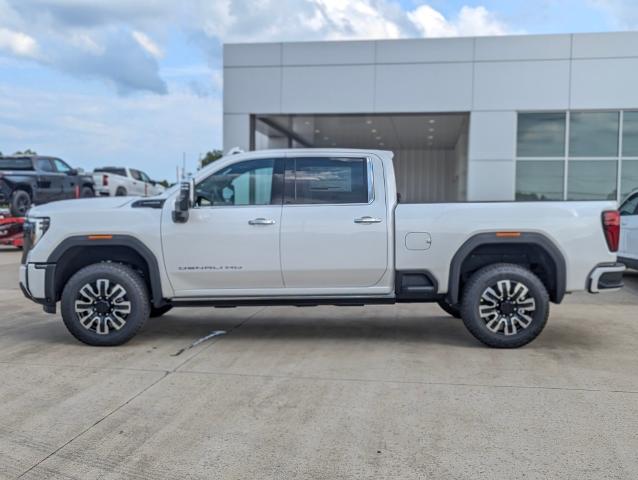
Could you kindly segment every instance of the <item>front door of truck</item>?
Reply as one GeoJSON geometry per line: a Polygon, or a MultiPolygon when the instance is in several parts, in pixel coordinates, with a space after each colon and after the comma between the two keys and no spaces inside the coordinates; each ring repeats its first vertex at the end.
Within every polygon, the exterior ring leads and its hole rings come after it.
{"type": "Polygon", "coordinates": [[[79,181],[78,172],[73,170],[70,166],[63,161],[57,158],[53,158],[52,161],[60,177],[62,184],[62,191],[59,199],[68,199],[77,198],[79,191],[78,192],[79,181]]]}
{"type": "Polygon", "coordinates": [[[196,297],[234,295],[248,295],[257,290],[283,288],[279,250],[283,180],[283,159],[262,158],[242,161],[225,167],[199,182],[195,189],[196,204],[189,212],[189,220],[185,223],[173,223],[171,216],[172,205],[166,205],[162,217],[162,243],[167,272],[176,295],[183,297],[196,297]]]}
{"type": "Polygon", "coordinates": [[[635,193],[624,202],[620,207],[621,223],[621,240],[618,255],[622,257],[638,260],[638,193],[635,193]]]}
{"type": "Polygon", "coordinates": [[[313,289],[313,294],[336,292],[340,289],[365,289],[378,285],[388,268],[388,230],[394,226],[388,225],[384,175],[381,160],[376,157],[350,156],[327,154],[286,159],[284,198],[281,232],[282,271],[286,288],[313,289]]]}

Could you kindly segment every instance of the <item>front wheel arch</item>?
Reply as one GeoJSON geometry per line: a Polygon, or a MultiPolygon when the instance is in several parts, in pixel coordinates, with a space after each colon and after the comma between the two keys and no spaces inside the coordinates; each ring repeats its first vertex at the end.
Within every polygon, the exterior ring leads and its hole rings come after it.
{"type": "Polygon", "coordinates": [[[88,265],[101,262],[107,262],[120,263],[131,266],[141,271],[150,293],[152,306],[159,308],[166,304],[162,290],[162,282],[158,262],[152,251],[138,239],[127,235],[113,235],[112,239],[103,239],[91,240],[85,236],[77,236],[68,238],[61,242],[47,259],[47,263],[55,264],[55,268],[47,268],[45,278],[45,293],[48,303],[56,303],[61,297],[62,290],[70,277],[80,269],[88,265]]]}

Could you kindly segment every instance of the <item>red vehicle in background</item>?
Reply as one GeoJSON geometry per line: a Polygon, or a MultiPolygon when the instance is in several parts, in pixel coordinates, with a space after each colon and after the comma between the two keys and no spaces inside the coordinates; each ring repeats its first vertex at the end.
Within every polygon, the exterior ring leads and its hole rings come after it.
{"type": "Polygon", "coordinates": [[[0,212],[0,245],[12,246],[18,248],[22,248],[23,244],[23,233],[24,217],[14,217],[10,216],[9,212],[0,212]]]}

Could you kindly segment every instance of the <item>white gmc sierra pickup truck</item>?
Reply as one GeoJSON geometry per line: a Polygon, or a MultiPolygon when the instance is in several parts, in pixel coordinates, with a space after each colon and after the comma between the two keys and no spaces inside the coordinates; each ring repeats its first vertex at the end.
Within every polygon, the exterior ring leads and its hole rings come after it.
{"type": "Polygon", "coordinates": [[[537,337],[547,322],[550,302],[560,303],[566,293],[583,290],[593,293],[621,288],[624,266],[616,262],[620,219],[615,202],[569,202],[405,204],[398,202],[391,151],[333,150],[260,151],[227,156],[198,172],[195,178],[150,199],[111,198],[64,201],[33,208],[28,215],[20,280],[24,294],[53,314],[59,301],[63,320],[75,338],[92,345],[119,345],[131,339],[149,317],[158,316],[177,306],[293,305],[297,306],[387,304],[399,302],[437,302],[449,313],[460,318],[479,341],[494,347],[520,347],[537,337]]]}

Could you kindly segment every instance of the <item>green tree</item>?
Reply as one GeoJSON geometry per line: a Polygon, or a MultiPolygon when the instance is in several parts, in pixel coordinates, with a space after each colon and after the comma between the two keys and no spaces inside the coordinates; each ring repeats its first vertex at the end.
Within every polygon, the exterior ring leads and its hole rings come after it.
{"type": "Polygon", "coordinates": [[[212,163],[217,160],[223,156],[223,152],[220,150],[215,149],[206,153],[205,155],[201,160],[200,168],[202,168],[212,163]]]}
{"type": "Polygon", "coordinates": [[[13,155],[37,155],[37,154],[34,150],[28,149],[27,149],[23,151],[18,151],[13,155]]]}
{"type": "Polygon", "coordinates": [[[158,184],[161,185],[166,188],[170,188],[173,184],[169,183],[166,179],[159,181],[158,184]]]}

